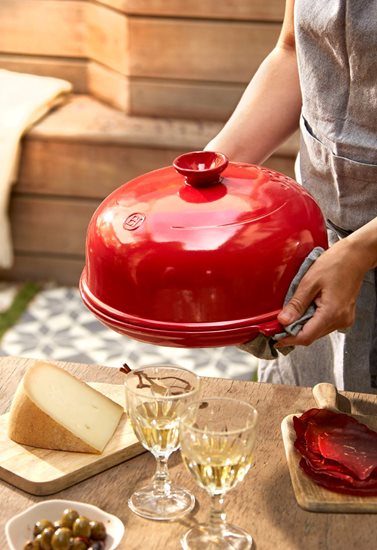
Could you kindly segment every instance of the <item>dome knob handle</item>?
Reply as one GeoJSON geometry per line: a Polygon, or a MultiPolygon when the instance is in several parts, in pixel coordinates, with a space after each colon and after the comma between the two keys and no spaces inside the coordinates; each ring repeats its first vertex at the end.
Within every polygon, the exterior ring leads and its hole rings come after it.
{"type": "Polygon", "coordinates": [[[215,185],[220,182],[220,174],[224,171],[228,164],[229,160],[224,154],[210,151],[196,151],[183,154],[177,157],[173,162],[174,167],[180,174],[185,175],[186,183],[194,187],[203,187],[215,185]]]}

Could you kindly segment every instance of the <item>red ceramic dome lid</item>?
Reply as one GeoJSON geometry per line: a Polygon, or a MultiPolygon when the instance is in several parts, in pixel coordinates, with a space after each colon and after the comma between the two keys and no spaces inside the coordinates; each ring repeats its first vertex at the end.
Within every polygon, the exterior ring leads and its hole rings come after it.
{"type": "Polygon", "coordinates": [[[224,155],[208,152],[193,152],[177,158],[173,166],[150,172],[123,185],[104,200],[93,216],[88,229],[86,266],[81,279],[81,291],[86,304],[107,317],[130,324],[164,330],[218,330],[273,319],[281,307],[290,283],[307,254],[316,246],[328,246],[323,217],[316,203],[304,189],[288,177],[263,167],[228,162],[224,155]]]}
{"type": "MultiPolygon", "coordinates": [[[[180,230],[194,230],[194,248],[198,247],[199,229],[215,229],[219,239],[227,237],[217,228],[235,226],[260,220],[287,205],[293,181],[284,176],[275,174],[264,168],[243,164],[231,164],[220,178],[218,174],[204,183],[209,174],[202,175],[202,171],[191,170],[192,175],[187,176],[188,168],[184,177],[179,176],[172,167],[157,170],[130,181],[111,194],[101,206],[101,212],[97,214],[96,225],[103,239],[109,239],[109,246],[118,247],[138,239],[139,232],[129,233],[138,229],[145,235],[147,231],[152,240],[159,240],[162,231],[164,240],[186,240],[180,230]]],[[[223,171],[229,162],[221,166],[223,171]]],[[[210,239],[208,245],[215,246],[210,239]]],[[[197,156],[201,153],[189,153],[197,156]]]]}

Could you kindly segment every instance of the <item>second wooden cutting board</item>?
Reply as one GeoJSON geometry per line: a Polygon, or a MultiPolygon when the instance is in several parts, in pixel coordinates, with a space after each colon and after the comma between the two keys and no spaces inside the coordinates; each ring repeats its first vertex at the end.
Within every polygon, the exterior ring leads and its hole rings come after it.
{"type": "MultiPolygon", "coordinates": [[[[301,415],[301,412],[296,415],[292,414],[284,418],[281,425],[282,434],[289,471],[293,488],[297,502],[303,509],[316,512],[362,513],[377,513],[377,496],[369,497],[362,497],[337,493],[326,489],[314,483],[303,471],[300,467],[299,463],[301,456],[294,446],[296,435],[293,425],[293,417],[301,415]]],[[[325,407],[338,411],[337,404],[338,396],[334,387],[328,384],[321,384],[313,389],[313,394],[317,402],[318,406],[325,407]]],[[[360,421],[377,431],[377,416],[370,416],[352,415],[360,421]]]]}
{"type": "MultiPolygon", "coordinates": [[[[31,447],[20,445],[10,440],[7,435],[7,424],[8,414],[0,415],[0,479],[5,481],[31,494],[40,496],[53,494],[105,470],[140,454],[146,451],[138,441],[126,416],[122,417],[114,435],[102,454],[92,454],[56,451],[31,447]]],[[[92,386],[120,404],[124,403],[124,388],[120,385],[93,383],[92,386]]]]}

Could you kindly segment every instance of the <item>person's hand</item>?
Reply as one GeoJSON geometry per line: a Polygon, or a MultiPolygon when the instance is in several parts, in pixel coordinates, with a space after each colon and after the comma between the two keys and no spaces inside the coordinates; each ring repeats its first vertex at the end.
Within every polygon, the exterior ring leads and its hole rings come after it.
{"type": "Polygon", "coordinates": [[[313,316],[296,336],[288,336],[280,340],[275,346],[278,349],[282,347],[294,345],[302,345],[307,346],[317,339],[337,329],[344,329],[352,325],[355,317],[356,300],[362,283],[363,277],[369,266],[365,265],[365,260],[359,247],[349,240],[343,239],[324,252],[314,263],[303,277],[295,293],[290,301],[282,310],[278,316],[278,321],[285,327],[301,317],[312,302],[316,303],[317,309],[313,316]]]}

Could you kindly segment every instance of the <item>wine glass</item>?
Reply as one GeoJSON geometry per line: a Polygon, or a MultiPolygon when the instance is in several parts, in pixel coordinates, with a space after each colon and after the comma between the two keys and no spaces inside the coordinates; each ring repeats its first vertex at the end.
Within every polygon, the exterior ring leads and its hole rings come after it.
{"type": "Polygon", "coordinates": [[[191,529],[180,539],[185,550],[201,549],[233,549],[242,550],[252,548],[252,537],[242,529],[227,523],[223,505],[225,494],[243,480],[253,463],[253,455],[256,437],[257,412],[255,408],[246,402],[229,398],[208,398],[190,404],[181,420],[180,437],[181,452],[184,463],[200,487],[207,491],[211,498],[211,505],[208,523],[191,529]]]}
{"type": "Polygon", "coordinates": [[[134,369],[127,374],[125,380],[126,402],[126,409],[136,436],[143,446],[153,454],[157,462],[156,472],[150,484],[135,491],[127,502],[132,511],[145,518],[159,520],[174,520],[191,511],[195,504],[195,498],[189,491],[172,485],[170,480],[167,463],[170,455],[179,448],[179,437],[180,415],[195,398],[199,398],[199,391],[200,381],[199,377],[190,371],[173,365],[153,365],[134,369]]]}

